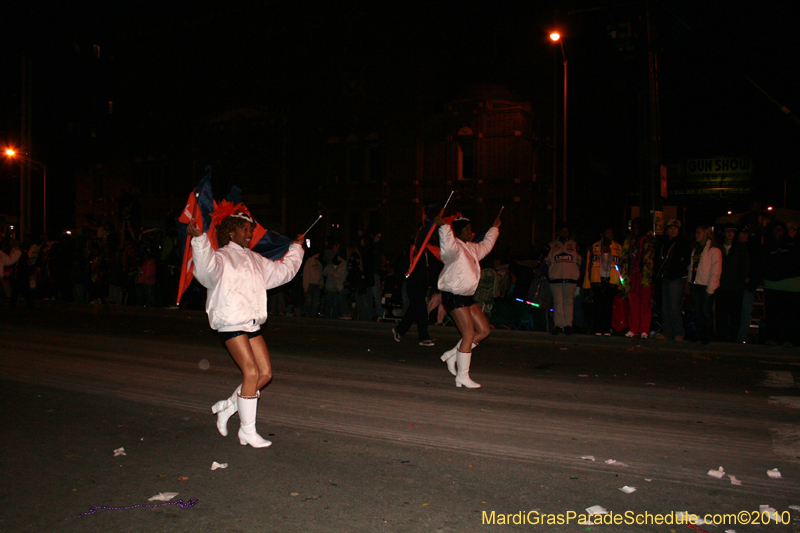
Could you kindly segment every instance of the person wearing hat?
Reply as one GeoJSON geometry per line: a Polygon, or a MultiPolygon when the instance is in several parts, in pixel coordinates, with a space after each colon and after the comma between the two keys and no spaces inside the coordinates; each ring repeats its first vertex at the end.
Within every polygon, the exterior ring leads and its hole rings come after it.
{"type": "Polygon", "coordinates": [[[681,222],[675,218],[666,222],[666,240],[662,241],[656,253],[656,260],[658,264],[657,276],[661,282],[661,292],[662,317],[661,332],[656,335],[657,340],[671,339],[683,341],[685,333],[683,323],[682,311],[687,275],[687,269],[690,259],[690,250],[681,233],[681,222]]]}
{"type": "Polygon", "coordinates": [[[720,277],[720,285],[716,292],[715,303],[715,312],[716,332],[718,340],[725,342],[737,342],[740,326],[743,295],[750,267],[750,260],[747,247],[738,240],[739,227],[732,223],[727,223],[721,228],[722,238],[722,269],[720,277]]]}

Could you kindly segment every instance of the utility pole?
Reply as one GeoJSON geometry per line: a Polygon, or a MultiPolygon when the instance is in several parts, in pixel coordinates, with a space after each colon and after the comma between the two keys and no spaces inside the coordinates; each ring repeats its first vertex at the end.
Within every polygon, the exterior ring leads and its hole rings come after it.
{"type": "Polygon", "coordinates": [[[659,231],[663,231],[663,210],[661,194],[661,143],[657,56],[655,38],[655,31],[652,20],[652,2],[648,1],[646,7],[645,20],[646,24],[648,73],[648,95],[646,107],[647,157],[644,181],[645,195],[645,205],[651,216],[651,228],[655,234],[659,231]]]}
{"type": "MultiPolygon", "coordinates": [[[[31,153],[31,101],[32,97],[31,80],[32,62],[23,52],[21,59],[21,133],[20,137],[21,151],[31,153]]],[[[19,236],[21,242],[27,234],[31,232],[31,164],[27,161],[22,159],[20,169],[20,203],[19,236]]]]}

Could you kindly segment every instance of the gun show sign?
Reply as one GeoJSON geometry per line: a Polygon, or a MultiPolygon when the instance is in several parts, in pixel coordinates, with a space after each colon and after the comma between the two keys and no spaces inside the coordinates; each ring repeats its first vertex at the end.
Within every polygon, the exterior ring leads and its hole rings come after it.
{"type": "Polygon", "coordinates": [[[715,157],[717,158],[695,159],[687,160],[686,175],[687,187],[707,189],[738,189],[749,188],[752,180],[752,158],[746,157],[715,157]]]}

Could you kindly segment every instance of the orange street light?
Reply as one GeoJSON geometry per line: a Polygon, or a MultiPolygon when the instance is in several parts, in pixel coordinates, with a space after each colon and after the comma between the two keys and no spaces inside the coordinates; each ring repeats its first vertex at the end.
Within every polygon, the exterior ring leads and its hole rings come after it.
{"type": "Polygon", "coordinates": [[[554,41],[554,42],[559,40],[560,38],[560,34],[557,32],[552,32],[550,35],[551,40],[554,41]]]}
{"type": "MultiPolygon", "coordinates": [[[[5,151],[6,156],[12,158],[17,157],[23,160],[39,166],[42,170],[43,176],[43,232],[47,231],[46,221],[47,217],[47,200],[46,195],[47,175],[46,177],[47,168],[45,164],[27,157],[21,154],[17,154],[15,150],[11,148],[7,148],[5,151]]],[[[22,205],[20,211],[23,211],[22,205]]]]}

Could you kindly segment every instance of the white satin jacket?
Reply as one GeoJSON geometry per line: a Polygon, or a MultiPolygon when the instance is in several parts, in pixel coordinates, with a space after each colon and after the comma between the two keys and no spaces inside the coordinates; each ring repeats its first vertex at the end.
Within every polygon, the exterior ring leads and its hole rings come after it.
{"type": "Polygon", "coordinates": [[[494,227],[490,228],[481,242],[477,243],[462,241],[455,236],[449,223],[439,227],[440,251],[440,258],[445,265],[438,279],[438,286],[440,290],[463,296],[473,296],[479,285],[481,268],[479,262],[492,250],[500,231],[494,227]]]}
{"type": "Polygon", "coordinates": [[[304,251],[301,245],[292,244],[281,261],[273,261],[232,242],[214,251],[206,234],[199,237],[192,238],[191,244],[193,249],[194,277],[208,290],[206,308],[211,328],[220,332],[233,331],[255,332],[267,319],[267,290],[285,284],[295,276],[302,262],[304,251]]]}

